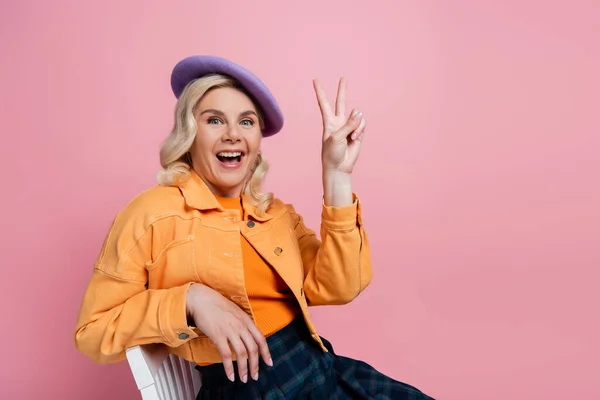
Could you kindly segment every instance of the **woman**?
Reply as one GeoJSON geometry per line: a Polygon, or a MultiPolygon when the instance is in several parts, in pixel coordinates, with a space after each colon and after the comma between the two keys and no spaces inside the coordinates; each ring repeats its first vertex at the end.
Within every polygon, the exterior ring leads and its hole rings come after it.
{"type": "Polygon", "coordinates": [[[202,375],[202,388],[197,398],[274,399],[397,399],[430,398],[414,388],[386,377],[364,363],[335,355],[329,342],[319,336],[309,316],[308,306],[350,303],[369,283],[372,276],[368,240],[361,221],[360,204],[351,187],[351,173],[358,157],[366,123],[358,110],[345,117],[345,81],[340,81],[334,113],[317,81],[314,86],[323,118],[323,196],[321,242],[292,207],[261,191],[261,183],[268,167],[260,152],[261,139],[276,134],[283,127],[283,118],[276,101],[263,83],[249,71],[225,59],[207,56],[192,56],[176,64],[170,81],[177,100],[174,128],[159,152],[163,169],[158,175],[159,184],[135,197],[115,219],[99,256],[80,311],[75,337],[77,348],[98,363],[122,361],[128,347],[151,343],[165,343],[171,352],[196,364],[202,375]]]}

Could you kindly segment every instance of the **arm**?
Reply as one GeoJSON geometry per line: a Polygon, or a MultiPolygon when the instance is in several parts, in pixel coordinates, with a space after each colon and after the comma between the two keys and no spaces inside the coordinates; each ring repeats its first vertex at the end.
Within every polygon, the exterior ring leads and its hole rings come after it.
{"type": "Polygon", "coordinates": [[[323,121],[323,136],[322,155],[324,200],[322,209],[321,232],[321,242],[316,238],[315,234],[304,226],[302,218],[295,214],[295,231],[297,236],[305,270],[304,292],[310,305],[341,304],[349,302],[358,296],[370,282],[373,274],[370,259],[370,250],[366,234],[362,225],[360,203],[352,193],[351,176],[355,164],[358,158],[366,124],[361,112],[354,110],[349,117],[345,116],[346,83],[342,77],[339,84],[334,113],[318,80],[313,81],[314,87],[323,121]]]}
{"type": "Polygon", "coordinates": [[[86,290],[78,318],[75,334],[75,342],[77,349],[97,363],[106,363],[119,361],[125,358],[125,351],[128,347],[150,343],[163,343],[172,347],[177,347],[199,335],[188,326],[186,315],[186,295],[190,284],[161,290],[147,290],[148,275],[145,266],[146,262],[151,259],[152,227],[145,227],[132,216],[126,213],[117,217],[106,239],[99,257],[94,267],[93,274],[86,290]]]}
{"type": "Polygon", "coordinates": [[[294,222],[294,229],[298,242],[304,267],[304,292],[310,306],[347,304],[355,298],[370,284],[373,274],[370,257],[370,250],[367,235],[362,224],[360,202],[356,196],[351,195],[354,201],[349,206],[335,207],[328,206],[324,203],[322,207],[321,224],[321,241],[316,237],[315,232],[305,226],[302,217],[294,211],[293,206],[288,206],[294,222]]]}

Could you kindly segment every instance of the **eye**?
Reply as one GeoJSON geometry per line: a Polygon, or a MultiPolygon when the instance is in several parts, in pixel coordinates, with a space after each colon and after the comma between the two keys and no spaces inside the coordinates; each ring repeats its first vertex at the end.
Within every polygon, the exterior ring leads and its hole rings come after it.
{"type": "Polygon", "coordinates": [[[254,126],[254,121],[250,119],[245,119],[241,121],[240,120],[240,124],[244,125],[242,126],[250,127],[254,126]]]}
{"type": "Polygon", "coordinates": [[[208,124],[221,124],[222,122],[221,120],[215,117],[209,117],[207,121],[208,121],[208,124]]]}

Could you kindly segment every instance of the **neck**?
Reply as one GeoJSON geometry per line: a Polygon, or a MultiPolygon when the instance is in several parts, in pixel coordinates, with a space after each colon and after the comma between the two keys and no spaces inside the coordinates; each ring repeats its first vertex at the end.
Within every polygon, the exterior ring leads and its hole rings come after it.
{"type": "Polygon", "coordinates": [[[233,198],[240,197],[242,194],[244,186],[240,187],[224,188],[216,186],[209,182],[203,177],[196,173],[214,195],[219,197],[226,198],[233,198]]]}

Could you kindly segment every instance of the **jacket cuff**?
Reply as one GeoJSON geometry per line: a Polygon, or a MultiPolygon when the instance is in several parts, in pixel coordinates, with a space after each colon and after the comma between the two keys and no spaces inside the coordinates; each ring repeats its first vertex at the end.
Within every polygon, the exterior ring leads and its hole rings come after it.
{"type": "Polygon", "coordinates": [[[165,340],[165,344],[171,347],[177,347],[198,336],[195,330],[188,326],[186,312],[186,300],[188,290],[192,283],[189,283],[185,285],[169,289],[159,305],[158,314],[158,318],[159,328],[163,335],[165,340]]]}
{"type": "Polygon", "coordinates": [[[350,206],[335,207],[325,205],[324,198],[322,201],[322,223],[324,228],[332,230],[353,230],[357,225],[357,223],[360,219],[360,203],[357,195],[353,193],[353,204],[349,205],[350,206]]]}

